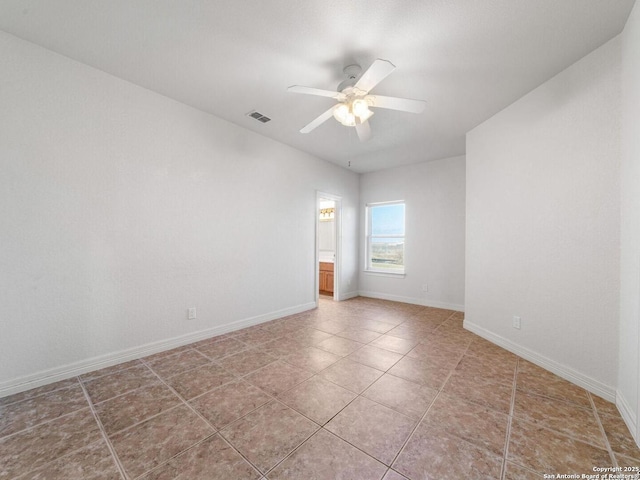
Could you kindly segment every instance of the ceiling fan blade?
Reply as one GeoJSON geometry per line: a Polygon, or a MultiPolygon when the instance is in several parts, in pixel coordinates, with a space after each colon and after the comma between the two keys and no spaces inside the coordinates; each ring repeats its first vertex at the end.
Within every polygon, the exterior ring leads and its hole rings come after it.
{"type": "Polygon", "coordinates": [[[382,108],[396,110],[413,113],[419,113],[423,112],[426,106],[426,102],[421,100],[407,99],[403,98],[374,95],[368,95],[366,98],[370,106],[376,108],[382,108]]]}
{"type": "Polygon", "coordinates": [[[327,97],[335,99],[339,101],[343,101],[346,97],[343,93],[338,92],[319,89],[305,86],[294,85],[287,88],[288,92],[296,93],[327,97]]]}
{"type": "Polygon", "coordinates": [[[335,107],[332,107],[326,111],[319,116],[300,130],[300,133],[308,133],[310,132],[323,123],[333,116],[333,111],[335,107]]]}
{"type": "Polygon", "coordinates": [[[355,85],[354,87],[367,93],[371,90],[379,83],[387,77],[396,67],[389,61],[381,59],[376,59],[373,63],[360,78],[355,85]]]}
{"type": "Polygon", "coordinates": [[[361,142],[365,142],[371,138],[371,129],[370,125],[368,121],[366,121],[362,123],[357,123],[355,127],[358,137],[361,142]]]}

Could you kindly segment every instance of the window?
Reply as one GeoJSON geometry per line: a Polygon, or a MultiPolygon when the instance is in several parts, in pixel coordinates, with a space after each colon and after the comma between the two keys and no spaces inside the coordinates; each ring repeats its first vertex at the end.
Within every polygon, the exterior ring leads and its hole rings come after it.
{"type": "Polygon", "coordinates": [[[401,201],[370,204],[366,206],[367,221],[366,238],[366,271],[397,274],[404,274],[405,214],[405,203],[401,201]]]}

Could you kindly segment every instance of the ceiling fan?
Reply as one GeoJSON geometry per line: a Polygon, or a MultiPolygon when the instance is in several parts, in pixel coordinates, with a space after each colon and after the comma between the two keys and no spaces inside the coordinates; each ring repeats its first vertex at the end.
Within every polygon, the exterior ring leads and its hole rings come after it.
{"type": "Polygon", "coordinates": [[[348,78],[338,86],[337,91],[331,91],[296,85],[289,87],[288,92],[321,96],[333,98],[339,102],[323,113],[299,131],[307,134],[326,121],[332,116],[343,125],[355,128],[360,141],[367,141],[371,136],[371,129],[368,120],[374,113],[370,108],[382,108],[414,113],[420,113],[425,109],[426,101],[368,94],[370,91],[396,68],[391,62],[381,59],[376,59],[370,67],[358,78],[362,68],[357,65],[349,65],[343,69],[348,78]]]}

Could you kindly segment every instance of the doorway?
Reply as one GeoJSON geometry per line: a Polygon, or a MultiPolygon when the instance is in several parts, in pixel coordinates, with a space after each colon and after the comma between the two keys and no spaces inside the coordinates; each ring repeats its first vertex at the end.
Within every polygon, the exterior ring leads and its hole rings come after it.
{"type": "Polygon", "coordinates": [[[341,198],[337,196],[323,192],[317,192],[316,213],[316,261],[315,276],[316,304],[321,297],[339,300],[340,296],[339,286],[340,256],[341,204],[341,198]]]}

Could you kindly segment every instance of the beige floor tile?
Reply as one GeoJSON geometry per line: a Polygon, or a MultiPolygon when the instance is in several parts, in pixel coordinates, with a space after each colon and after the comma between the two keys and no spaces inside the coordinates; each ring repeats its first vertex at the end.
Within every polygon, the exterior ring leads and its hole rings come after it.
{"type": "Polygon", "coordinates": [[[346,356],[362,347],[364,344],[338,336],[334,336],[317,344],[316,347],[342,357],[346,356]]]}
{"type": "Polygon", "coordinates": [[[0,439],[0,472],[7,478],[14,478],[20,475],[37,469],[63,456],[102,439],[98,425],[89,407],[76,412],[7,437],[0,439]]]}
{"type": "Polygon", "coordinates": [[[145,359],[145,363],[161,377],[166,378],[190,369],[210,363],[209,359],[197,351],[192,349],[185,349],[173,355],[159,358],[149,361],[145,359]]]}
{"type": "Polygon", "coordinates": [[[192,350],[193,349],[192,345],[184,345],[171,349],[165,350],[139,359],[148,364],[156,362],[157,361],[183,352],[192,350]]]}
{"type": "Polygon", "coordinates": [[[539,425],[559,432],[585,442],[590,443],[601,448],[606,448],[605,440],[602,435],[593,410],[580,407],[574,404],[546,397],[526,393],[518,390],[515,397],[513,416],[529,423],[539,425]]]}
{"type": "Polygon", "coordinates": [[[381,334],[385,334],[386,333],[397,326],[401,322],[395,323],[390,323],[391,319],[386,318],[388,317],[384,317],[385,321],[376,319],[366,318],[361,321],[357,322],[357,327],[366,329],[374,331],[381,334]]]}
{"type": "Polygon", "coordinates": [[[276,358],[284,357],[295,353],[305,348],[307,346],[290,338],[284,338],[282,339],[277,339],[260,346],[260,349],[264,352],[276,358]]]}
{"type": "Polygon", "coordinates": [[[538,480],[544,478],[544,474],[535,472],[510,462],[506,462],[505,467],[505,473],[504,480],[538,480]]]}
{"type": "Polygon", "coordinates": [[[466,353],[455,367],[455,373],[462,377],[471,379],[481,377],[484,379],[502,383],[512,386],[514,382],[515,376],[516,359],[495,361],[481,357],[475,357],[466,353]]]}
{"type": "Polygon", "coordinates": [[[279,338],[279,336],[266,330],[261,326],[256,326],[249,329],[244,330],[248,330],[235,336],[233,338],[242,342],[250,346],[255,347],[279,338]]]}
{"type": "Polygon", "coordinates": [[[628,467],[634,468],[633,472],[634,471],[640,472],[640,460],[638,459],[629,457],[615,453],[614,453],[618,466],[623,468],[628,467]]]}
{"type": "Polygon", "coordinates": [[[418,342],[427,337],[432,333],[434,327],[430,325],[414,323],[415,324],[403,323],[392,329],[387,332],[388,335],[405,339],[410,341],[414,341],[418,342]]]}
{"type": "Polygon", "coordinates": [[[600,415],[600,419],[601,421],[612,450],[616,453],[630,457],[640,461],[640,449],[636,444],[623,419],[619,416],[600,415]]]}
{"type": "Polygon", "coordinates": [[[495,480],[500,478],[502,463],[502,458],[482,448],[477,447],[457,437],[449,435],[445,432],[423,423],[419,425],[407,444],[393,464],[392,468],[411,479],[422,479],[453,480],[465,479],[484,480],[495,480]]]}
{"type": "Polygon", "coordinates": [[[341,320],[335,319],[320,321],[314,324],[314,328],[329,334],[334,335],[342,331],[350,325],[346,322],[341,320]]]}
{"type": "Polygon", "coordinates": [[[437,390],[388,374],[384,374],[361,395],[367,398],[391,408],[412,418],[419,420],[425,412],[437,394],[437,390]]]}
{"type": "Polygon", "coordinates": [[[420,359],[405,356],[387,371],[391,374],[435,389],[440,389],[447,379],[452,370],[452,366],[447,366],[435,365],[431,362],[420,359]]]}
{"type": "Polygon", "coordinates": [[[446,393],[489,408],[505,414],[510,414],[511,400],[513,387],[502,383],[489,380],[479,377],[472,379],[462,377],[453,373],[442,389],[446,393]]]}
{"type": "Polygon", "coordinates": [[[250,347],[248,345],[233,338],[234,337],[230,337],[216,342],[206,344],[203,346],[197,347],[197,350],[209,358],[214,360],[238,353],[250,347]]]}
{"type": "Polygon", "coordinates": [[[390,465],[416,424],[416,420],[389,408],[365,398],[359,397],[350,404],[329,422],[325,425],[326,429],[387,465],[390,465]]]}
{"type": "Polygon", "coordinates": [[[596,407],[597,413],[600,415],[607,415],[620,416],[620,413],[615,404],[615,403],[606,400],[593,394],[590,394],[593,400],[596,407]]]}
{"type": "Polygon", "coordinates": [[[357,395],[316,375],[294,388],[286,392],[279,397],[281,401],[304,415],[320,425],[324,425],[328,421],[334,416],[356,397],[357,395]]]}
{"type": "Polygon", "coordinates": [[[520,360],[518,364],[517,387],[519,390],[534,394],[541,395],[576,404],[587,408],[591,408],[591,403],[585,390],[571,383],[552,373],[524,360],[520,360]]]}
{"type": "Polygon", "coordinates": [[[84,382],[85,387],[93,403],[98,403],[104,401],[132,390],[153,384],[158,382],[157,376],[144,364],[139,364],[130,368],[122,370],[88,381],[84,382]]]}
{"type": "Polygon", "coordinates": [[[68,379],[31,389],[26,391],[10,395],[0,398],[0,407],[21,401],[28,400],[54,391],[73,386],[78,385],[78,378],[74,377],[69,379],[68,379]]]}
{"type": "Polygon", "coordinates": [[[347,359],[343,359],[320,372],[319,375],[328,380],[342,387],[357,393],[361,393],[383,374],[383,372],[359,363],[353,362],[347,359]]]}
{"type": "Polygon", "coordinates": [[[388,334],[385,334],[370,343],[370,345],[404,355],[419,343],[419,340],[414,340],[416,339],[409,340],[405,338],[396,337],[388,334]]]}
{"type": "Polygon", "coordinates": [[[414,358],[422,359],[428,361],[433,361],[434,364],[456,366],[462,355],[464,348],[445,345],[441,346],[435,343],[420,343],[407,353],[407,356],[414,358]]]}
{"type": "Polygon", "coordinates": [[[401,475],[393,470],[389,469],[383,478],[383,480],[408,480],[402,475],[401,475]]]}
{"type": "Polygon", "coordinates": [[[27,474],[20,480],[69,480],[73,479],[94,480],[120,480],[121,476],[114,459],[104,441],[101,440],[61,458],[27,474]]]}
{"type": "Polygon", "coordinates": [[[113,398],[102,403],[95,405],[96,412],[102,423],[106,432],[110,435],[122,430],[178,405],[181,401],[168,387],[157,380],[156,383],[127,393],[121,396],[113,398]]]}
{"type": "Polygon", "coordinates": [[[228,441],[245,457],[264,474],[282,460],[299,445],[313,434],[320,427],[280,402],[272,401],[225,428],[220,433],[228,441]]]}
{"type": "Polygon", "coordinates": [[[396,363],[404,357],[400,354],[369,345],[365,345],[348,356],[346,358],[353,361],[372,367],[378,370],[385,371],[392,367],[396,363]]]}
{"type": "Polygon", "coordinates": [[[369,330],[354,327],[350,327],[337,334],[337,336],[349,339],[364,344],[366,344],[372,341],[381,336],[380,333],[369,330]]]}
{"type": "Polygon", "coordinates": [[[277,359],[258,348],[252,348],[223,358],[217,361],[219,364],[226,369],[238,375],[246,375],[275,361],[277,359]]]}
{"type": "Polygon", "coordinates": [[[318,372],[326,368],[340,360],[341,357],[321,349],[313,347],[307,347],[292,354],[282,357],[282,360],[290,364],[312,372],[318,372]]]}
{"type": "Polygon", "coordinates": [[[281,361],[276,361],[246,376],[245,380],[260,388],[271,395],[277,395],[290,389],[312,376],[312,372],[295,367],[281,361]]]}
{"type": "Polygon", "coordinates": [[[142,364],[141,360],[137,359],[114,365],[80,375],[79,378],[83,383],[88,381],[93,380],[102,376],[112,374],[116,372],[142,364]]]}
{"type": "Polygon", "coordinates": [[[346,442],[324,430],[320,430],[308,440],[289,457],[274,469],[269,475],[269,480],[299,480],[303,479],[316,480],[366,480],[379,479],[384,475],[386,468],[383,464],[370,457],[346,442]]]}
{"type": "Polygon", "coordinates": [[[213,429],[209,426],[186,406],[178,406],[146,421],[130,429],[125,430],[111,437],[111,441],[122,464],[128,474],[132,477],[138,476],[164,462],[214,433],[213,429]]]}
{"type": "Polygon", "coordinates": [[[436,429],[446,431],[448,435],[456,437],[469,443],[489,451],[497,456],[502,457],[505,450],[508,416],[482,406],[468,402],[456,397],[441,393],[433,404],[422,421],[436,429]]]}
{"type": "Polygon", "coordinates": [[[53,391],[18,402],[0,407],[0,437],[7,436],[42,423],[87,407],[88,405],[80,384],[76,384],[65,388],[53,391]]]}
{"type": "Polygon", "coordinates": [[[218,429],[222,428],[232,422],[252,411],[271,400],[271,397],[256,387],[242,380],[238,380],[224,385],[190,401],[189,403],[218,429]]]}
{"type": "Polygon", "coordinates": [[[195,480],[254,480],[260,478],[260,474],[227,443],[220,436],[216,434],[175,457],[165,464],[143,476],[140,480],[170,480],[174,479],[195,480]]]}
{"type": "Polygon", "coordinates": [[[235,380],[235,376],[218,365],[214,364],[208,364],[170,377],[166,381],[172,387],[185,399],[188,400],[220,386],[235,380]]]}
{"type": "Polygon", "coordinates": [[[530,424],[515,418],[512,422],[508,452],[508,460],[512,462],[538,472],[546,473],[583,474],[593,473],[593,466],[610,467],[612,463],[607,451],[536,425],[530,424]]]}
{"type": "Polygon", "coordinates": [[[311,346],[316,345],[321,342],[328,339],[333,337],[333,334],[313,328],[303,328],[291,334],[288,338],[306,346],[311,346]]]}

